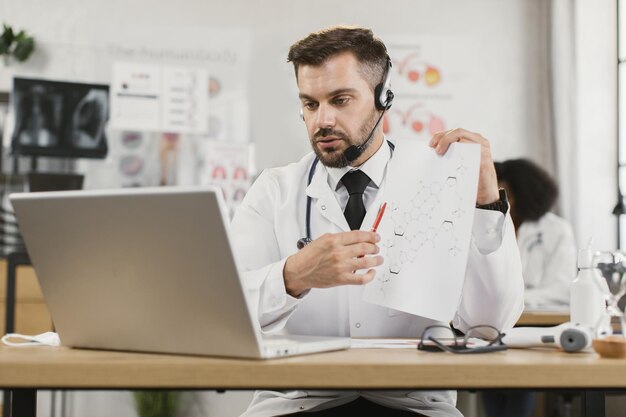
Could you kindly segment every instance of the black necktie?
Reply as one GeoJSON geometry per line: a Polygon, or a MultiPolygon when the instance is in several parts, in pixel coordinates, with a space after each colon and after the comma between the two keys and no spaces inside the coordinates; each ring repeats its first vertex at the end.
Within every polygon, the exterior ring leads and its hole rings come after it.
{"type": "Polygon", "coordinates": [[[342,178],[342,182],[348,191],[349,197],[347,205],[344,211],[345,217],[352,231],[360,228],[366,212],[363,200],[363,193],[370,181],[370,178],[363,172],[359,170],[355,170],[347,173],[342,178]]]}

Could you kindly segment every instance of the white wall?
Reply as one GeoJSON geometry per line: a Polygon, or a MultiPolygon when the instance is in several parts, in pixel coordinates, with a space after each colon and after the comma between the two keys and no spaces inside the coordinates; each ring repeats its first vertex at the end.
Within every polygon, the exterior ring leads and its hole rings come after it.
{"type": "MultiPolygon", "coordinates": [[[[298,99],[292,69],[285,61],[289,44],[310,32],[328,25],[346,23],[370,26],[379,36],[392,35],[462,36],[471,38],[476,58],[482,62],[481,79],[487,82],[473,107],[467,109],[469,129],[479,131],[492,140],[499,159],[531,152],[530,144],[539,137],[532,122],[542,117],[533,103],[538,93],[535,80],[536,42],[529,22],[537,12],[537,1],[511,0],[437,1],[433,0],[378,2],[320,0],[315,3],[285,0],[273,0],[261,3],[243,0],[223,2],[197,0],[165,1],[133,0],[89,1],[59,0],[48,2],[29,0],[0,0],[0,17],[16,27],[25,27],[36,36],[42,48],[31,64],[13,66],[0,77],[0,89],[9,89],[11,72],[22,72],[87,79],[94,79],[94,47],[106,43],[107,35],[137,27],[169,27],[174,32],[178,27],[209,26],[242,26],[252,29],[252,57],[249,83],[252,139],[257,143],[257,166],[261,168],[284,164],[293,160],[309,150],[304,128],[298,117],[298,99]]],[[[476,62],[458,62],[462,66],[475,66],[476,62]]]]}

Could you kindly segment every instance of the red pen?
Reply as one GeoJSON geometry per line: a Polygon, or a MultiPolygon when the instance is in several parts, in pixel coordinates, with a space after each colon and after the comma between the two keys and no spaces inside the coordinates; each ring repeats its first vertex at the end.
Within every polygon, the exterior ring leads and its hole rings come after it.
{"type": "Polygon", "coordinates": [[[371,229],[372,232],[376,232],[383,215],[387,204],[385,201],[381,206],[378,212],[373,225],[371,229]]]}
{"type": "MultiPolygon", "coordinates": [[[[371,229],[372,232],[376,232],[378,227],[381,220],[387,204],[388,203],[384,202],[379,209],[373,225],[371,229]]],[[[359,258],[363,258],[364,256],[365,255],[361,255],[357,257],[359,258]]]]}

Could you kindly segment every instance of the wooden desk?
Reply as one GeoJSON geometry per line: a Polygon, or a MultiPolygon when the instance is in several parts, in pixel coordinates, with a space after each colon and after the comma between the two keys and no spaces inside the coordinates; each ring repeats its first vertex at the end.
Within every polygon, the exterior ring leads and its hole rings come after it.
{"type": "Polygon", "coordinates": [[[554,326],[570,321],[570,316],[568,311],[548,311],[528,310],[523,312],[520,318],[516,324],[516,326],[554,326]]]}
{"type": "Polygon", "coordinates": [[[601,359],[594,353],[567,353],[550,350],[511,350],[486,354],[468,355],[422,352],[411,349],[356,349],[271,360],[248,360],[100,351],[45,347],[15,348],[0,345],[0,389],[10,389],[13,393],[14,415],[35,416],[36,389],[186,389],[220,389],[228,390],[261,388],[356,389],[479,389],[515,388],[538,389],[570,389],[583,390],[583,415],[598,417],[604,415],[604,390],[626,389],[626,359],[601,359]]]}

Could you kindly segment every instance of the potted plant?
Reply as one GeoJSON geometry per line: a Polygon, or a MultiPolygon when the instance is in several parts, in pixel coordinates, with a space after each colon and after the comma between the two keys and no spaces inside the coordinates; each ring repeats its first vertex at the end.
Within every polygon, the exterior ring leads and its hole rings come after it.
{"type": "Polygon", "coordinates": [[[33,53],[35,46],[35,41],[33,37],[29,35],[22,29],[17,34],[10,25],[3,24],[3,30],[0,36],[0,53],[3,57],[5,65],[9,65],[11,58],[13,58],[21,62],[25,61],[33,53]]]}
{"type": "Polygon", "coordinates": [[[180,392],[176,391],[150,390],[144,391],[134,391],[133,394],[135,406],[139,417],[173,417],[175,416],[180,404],[180,392]]]}

